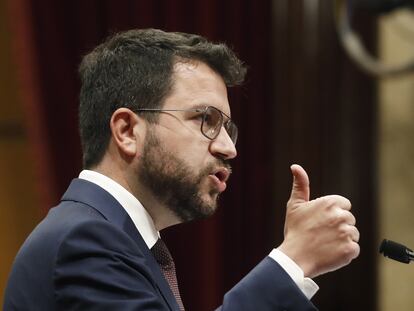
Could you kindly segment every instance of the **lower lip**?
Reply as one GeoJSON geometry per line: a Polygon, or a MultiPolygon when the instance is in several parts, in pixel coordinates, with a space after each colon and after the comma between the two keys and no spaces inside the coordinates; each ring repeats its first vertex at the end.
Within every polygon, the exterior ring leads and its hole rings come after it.
{"type": "Polygon", "coordinates": [[[213,182],[219,192],[221,192],[225,191],[226,187],[226,183],[221,181],[216,177],[218,176],[213,175],[209,175],[209,176],[213,182]]]}

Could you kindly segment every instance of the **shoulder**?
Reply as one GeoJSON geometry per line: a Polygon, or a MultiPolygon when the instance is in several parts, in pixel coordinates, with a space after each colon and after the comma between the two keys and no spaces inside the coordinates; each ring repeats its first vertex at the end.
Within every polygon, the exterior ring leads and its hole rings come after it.
{"type": "Polygon", "coordinates": [[[95,253],[102,249],[102,251],[125,252],[130,252],[134,249],[133,253],[140,252],[137,243],[122,229],[103,218],[95,218],[91,217],[71,224],[62,235],[59,242],[59,254],[68,250],[75,250],[95,253]]]}
{"type": "Polygon", "coordinates": [[[57,250],[53,270],[53,280],[57,305],[65,308],[75,300],[87,309],[93,306],[107,306],[114,303],[114,309],[122,309],[127,305],[131,306],[135,303],[138,307],[146,300],[156,305],[161,303],[158,296],[158,288],[145,251],[125,232],[104,219],[89,219],[78,223],[70,228],[62,238],[57,250]],[[124,307],[115,307],[118,303],[124,307]]]}

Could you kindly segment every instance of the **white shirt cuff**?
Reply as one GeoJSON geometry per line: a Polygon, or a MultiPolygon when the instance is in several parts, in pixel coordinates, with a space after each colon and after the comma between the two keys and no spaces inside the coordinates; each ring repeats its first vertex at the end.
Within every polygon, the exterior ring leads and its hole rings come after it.
{"type": "Polygon", "coordinates": [[[303,270],[289,257],[282,252],[278,249],[273,249],[269,255],[269,257],[276,261],[288,274],[301,290],[306,297],[310,300],[316,293],[319,289],[319,287],[312,279],[307,277],[305,279],[303,270]]]}

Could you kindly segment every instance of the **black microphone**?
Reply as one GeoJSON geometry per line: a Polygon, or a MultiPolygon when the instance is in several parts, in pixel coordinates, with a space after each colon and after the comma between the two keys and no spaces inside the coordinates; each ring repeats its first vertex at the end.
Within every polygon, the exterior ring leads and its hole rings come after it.
{"type": "Polygon", "coordinates": [[[410,263],[410,261],[414,261],[414,252],[410,249],[403,245],[396,242],[390,240],[384,239],[381,244],[379,250],[379,252],[383,254],[384,256],[406,264],[410,263]]]}
{"type": "Polygon", "coordinates": [[[409,7],[414,8],[414,0],[348,0],[352,8],[360,9],[370,11],[377,13],[385,13],[401,7],[409,7]]]}

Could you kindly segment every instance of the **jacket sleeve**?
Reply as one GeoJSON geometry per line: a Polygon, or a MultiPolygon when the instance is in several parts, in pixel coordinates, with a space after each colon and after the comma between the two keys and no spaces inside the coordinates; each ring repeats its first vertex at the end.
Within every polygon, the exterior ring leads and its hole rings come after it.
{"type": "Polygon", "coordinates": [[[137,246],[124,232],[104,221],[87,221],[78,225],[69,232],[61,242],[55,263],[54,276],[56,310],[149,310],[170,310],[160,296],[144,257],[137,246]]]}
{"type": "Polygon", "coordinates": [[[304,311],[317,310],[313,304],[311,303],[281,266],[268,256],[261,262],[233,288],[224,296],[223,305],[215,311],[258,311],[256,310],[265,311],[270,310],[274,311],[285,310],[304,311]]]}

